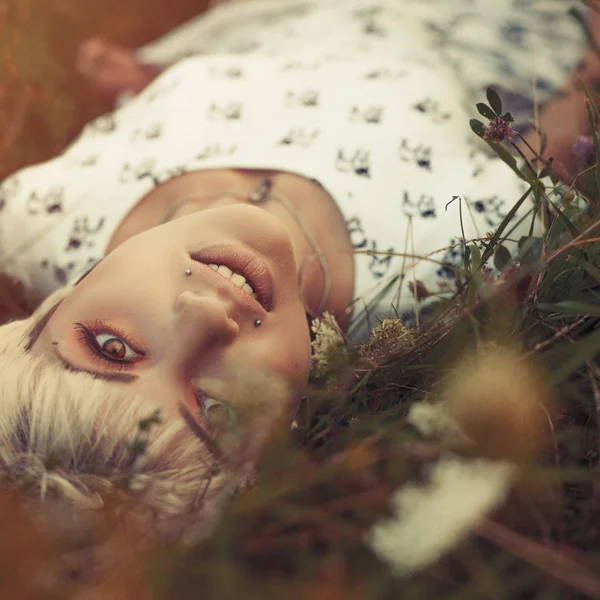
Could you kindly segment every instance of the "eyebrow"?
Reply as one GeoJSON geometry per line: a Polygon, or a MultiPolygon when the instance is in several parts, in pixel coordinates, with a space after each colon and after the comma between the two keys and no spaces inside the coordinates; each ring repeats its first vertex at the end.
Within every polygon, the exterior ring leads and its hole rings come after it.
{"type": "Polygon", "coordinates": [[[49,309],[32,328],[29,333],[27,337],[27,343],[25,347],[25,352],[29,352],[33,346],[36,342],[43,331],[46,325],[54,313],[58,308],[62,302],[60,299],[56,304],[49,309]]]}
{"type": "MultiPolygon", "coordinates": [[[[56,348],[53,348],[55,355],[66,370],[73,372],[80,372],[88,374],[94,378],[109,381],[117,381],[125,383],[130,383],[138,379],[137,375],[122,373],[107,373],[90,370],[77,367],[68,361],[65,357],[60,354],[56,348]]],[[[29,352],[38,339],[52,316],[61,304],[62,300],[60,300],[46,312],[32,328],[29,333],[25,351],[29,352]]]]}

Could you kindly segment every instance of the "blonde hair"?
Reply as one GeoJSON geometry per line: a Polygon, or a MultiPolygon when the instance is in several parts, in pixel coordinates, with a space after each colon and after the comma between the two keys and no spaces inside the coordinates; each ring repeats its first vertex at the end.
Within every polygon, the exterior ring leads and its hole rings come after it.
{"type": "Polygon", "coordinates": [[[29,318],[11,322],[0,327],[0,486],[26,488],[28,501],[38,510],[40,504],[66,503],[84,511],[101,507],[106,493],[117,489],[135,498],[136,518],[142,522],[151,521],[152,536],[162,539],[196,539],[206,534],[217,519],[224,499],[248,478],[249,469],[240,467],[235,473],[227,464],[217,460],[182,419],[174,419],[155,425],[146,433],[139,429],[142,422],[155,412],[156,406],[143,397],[127,395],[127,389],[82,373],[68,371],[26,351],[31,332],[53,306],[67,296],[72,288],[64,287],[49,296],[29,318]],[[130,444],[141,435],[145,443],[144,452],[136,452],[130,444]]]}

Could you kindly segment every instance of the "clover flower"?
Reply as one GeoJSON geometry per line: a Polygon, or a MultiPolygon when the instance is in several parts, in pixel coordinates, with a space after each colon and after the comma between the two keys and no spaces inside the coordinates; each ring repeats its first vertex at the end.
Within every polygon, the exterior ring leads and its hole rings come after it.
{"type": "Polygon", "coordinates": [[[595,160],[595,151],[593,139],[591,136],[578,136],[572,147],[573,152],[577,158],[581,161],[584,167],[591,166],[595,160]]]}
{"type": "Polygon", "coordinates": [[[483,138],[489,141],[498,143],[506,141],[513,141],[517,133],[510,124],[509,120],[501,116],[497,116],[482,128],[484,132],[483,138]]]}

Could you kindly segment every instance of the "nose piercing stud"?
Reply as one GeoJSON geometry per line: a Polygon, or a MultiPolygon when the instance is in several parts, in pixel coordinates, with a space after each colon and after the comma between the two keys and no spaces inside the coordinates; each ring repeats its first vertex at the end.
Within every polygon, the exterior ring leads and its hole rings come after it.
{"type": "Polygon", "coordinates": [[[187,268],[189,269],[185,269],[185,271],[184,271],[186,276],[191,276],[192,272],[191,269],[187,268]]]}

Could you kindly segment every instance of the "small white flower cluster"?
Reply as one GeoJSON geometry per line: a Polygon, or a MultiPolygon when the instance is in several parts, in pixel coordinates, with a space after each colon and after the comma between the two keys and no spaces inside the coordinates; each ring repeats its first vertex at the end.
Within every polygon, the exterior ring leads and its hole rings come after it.
{"type": "Polygon", "coordinates": [[[517,468],[510,463],[483,459],[470,460],[458,457],[445,457],[431,467],[428,481],[424,483],[408,483],[395,492],[393,499],[394,513],[393,518],[380,520],[372,529],[368,538],[371,546],[380,559],[390,565],[398,575],[408,575],[418,571],[433,563],[467,537],[475,524],[503,502],[509,491],[517,468]]]}
{"type": "Polygon", "coordinates": [[[325,310],[322,316],[313,320],[311,325],[311,329],[314,334],[314,338],[311,343],[312,349],[312,365],[315,370],[317,375],[323,374],[326,370],[333,354],[339,351],[344,344],[344,339],[339,326],[334,315],[325,310]]]}

